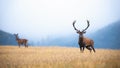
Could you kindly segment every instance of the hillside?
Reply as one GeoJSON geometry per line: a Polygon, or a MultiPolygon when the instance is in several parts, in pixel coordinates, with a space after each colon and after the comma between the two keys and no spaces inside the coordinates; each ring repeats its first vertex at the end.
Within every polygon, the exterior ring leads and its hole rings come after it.
{"type": "MultiPolygon", "coordinates": [[[[120,49],[120,35],[119,37],[120,33],[120,21],[118,21],[116,22],[111,24],[95,32],[91,34],[89,34],[86,36],[94,40],[95,44],[94,43],[95,47],[96,48],[109,48],[116,49],[120,49]]],[[[61,37],[53,38],[55,37],[48,39],[50,40],[47,39],[43,42],[46,43],[46,45],[57,45],[61,46],[74,47],[79,47],[78,42],[78,34],[72,34],[70,35],[65,37],[61,37]]]]}
{"type": "Polygon", "coordinates": [[[95,47],[100,48],[111,48],[120,49],[120,21],[118,21],[114,23],[109,25],[108,26],[103,28],[92,34],[92,38],[94,39],[95,43],[95,47]]]}
{"type": "Polygon", "coordinates": [[[14,35],[11,34],[3,31],[1,29],[0,32],[0,45],[16,45],[17,44],[15,39],[14,35]]]}
{"type": "MultiPolygon", "coordinates": [[[[90,35],[86,36],[94,40],[95,44],[94,43],[96,49],[97,48],[109,48],[116,49],[120,49],[120,35],[119,37],[120,33],[120,21],[118,21],[116,22],[111,24],[106,27],[103,28],[91,34],[87,33],[88,34],[90,35]]],[[[35,45],[40,46],[59,46],[74,47],[79,47],[78,42],[78,34],[74,33],[75,34],[70,34],[70,35],[62,37],[63,36],[56,36],[58,37],[51,36],[48,38],[40,40],[38,39],[39,40],[34,40],[29,42],[29,45],[33,46],[37,46],[35,45]]],[[[0,45],[15,45],[17,44],[15,40],[15,38],[12,34],[5,32],[1,30],[0,31],[0,45]]],[[[32,39],[27,39],[30,40],[32,39]]]]}
{"type": "MultiPolygon", "coordinates": [[[[95,32],[91,34],[89,34],[86,36],[94,40],[95,44],[94,43],[96,49],[97,48],[108,48],[112,49],[110,48],[115,49],[120,49],[120,21],[118,21],[116,22],[111,24],[95,32]]],[[[71,34],[71,35],[64,37],[60,37],[52,39],[48,39],[51,41],[46,41],[44,42],[48,44],[46,45],[57,45],[71,47],[79,47],[78,42],[78,34],[71,34]]]]}

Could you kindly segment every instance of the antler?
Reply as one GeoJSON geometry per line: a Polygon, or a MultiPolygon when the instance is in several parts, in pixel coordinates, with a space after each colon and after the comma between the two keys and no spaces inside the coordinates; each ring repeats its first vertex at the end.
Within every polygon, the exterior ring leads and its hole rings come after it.
{"type": "Polygon", "coordinates": [[[75,25],[76,21],[77,20],[73,21],[73,26],[76,31],[78,31],[78,29],[76,29],[75,25]]]}
{"type": "Polygon", "coordinates": [[[87,22],[88,26],[84,29],[83,30],[82,32],[86,32],[84,31],[87,30],[90,24],[89,25],[89,20],[87,20],[87,22]]]}

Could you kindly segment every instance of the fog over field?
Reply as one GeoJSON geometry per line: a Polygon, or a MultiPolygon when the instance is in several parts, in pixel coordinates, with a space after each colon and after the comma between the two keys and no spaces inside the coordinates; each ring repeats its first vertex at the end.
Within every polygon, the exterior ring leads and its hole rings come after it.
{"type": "Polygon", "coordinates": [[[46,38],[50,36],[64,36],[75,33],[75,32],[72,26],[72,22],[75,20],[77,20],[76,26],[81,30],[87,26],[86,21],[87,19],[90,20],[90,28],[86,31],[90,33],[91,33],[108,25],[118,20],[120,20],[120,14],[119,16],[120,9],[119,5],[120,1],[118,0],[79,0],[0,0],[0,29],[8,32],[13,34],[14,33],[19,33],[21,37],[24,37],[30,39],[34,39],[46,38]]]}
{"type": "Polygon", "coordinates": [[[78,29],[83,30],[87,25],[86,19],[90,21],[90,27],[85,31],[87,31],[85,35],[85,36],[90,38],[94,40],[95,44],[95,47],[99,48],[115,48],[119,49],[120,48],[119,44],[120,46],[119,40],[120,42],[120,31],[119,33],[120,25],[120,16],[119,11],[120,13],[120,8],[119,6],[120,0],[0,0],[0,45],[17,45],[17,41],[16,43],[15,38],[13,35],[14,33],[18,33],[20,38],[24,38],[28,39],[28,44],[31,46],[35,45],[36,46],[51,45],[75,47],[78,47],[78,42],[77,44],[78,38],[78,34],[76,34],[76,32],[73,28],[72,24],[74,20],[77,20],[75,25],[78,29]]]}

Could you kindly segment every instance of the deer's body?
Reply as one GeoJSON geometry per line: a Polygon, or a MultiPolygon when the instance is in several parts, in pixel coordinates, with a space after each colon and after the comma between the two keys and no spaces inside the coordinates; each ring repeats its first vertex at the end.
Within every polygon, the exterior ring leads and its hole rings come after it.
{"type": "Polygon", "coordinates": [[[93,40],[83,36],[84,32],[85,33],[87,32],[84,30],[88,30],[87,29],[89,26],[89,21],[87,19],[88,26],[83,30],[81,31],[75,28],[75,23],[76,21],[73,22],[73,26],[76,31],[79,35],[78,43],[80,48],[80,52],[81,50],[83,53],[85,46],[89,51],[90,49],[90,53],[92,49],[95,53],[94,45],[94,41],[93,40]]]}
{"type": "Polygon", "coordinates": [[[85,37],[84,36],[83,41],[86,45],[86,46],[90,45],[94,45],[94,41],[91,39],[85,37]]]}
{"type": "Polygon", "coordinates": [[[26,44],[28,40],[26,39],[18,39],[17,41],[18,43],[24,45],[22,44],[26,44]]]}
{"type": "Polygon", "coordinates": [[[27,42],[29,41],[26,39],[20,39],[18,36],[18,34],[14,34],[16,38],[16,40],[20,48],[20,45],[25,45],[23,46],[28,47],[27,42]]]}

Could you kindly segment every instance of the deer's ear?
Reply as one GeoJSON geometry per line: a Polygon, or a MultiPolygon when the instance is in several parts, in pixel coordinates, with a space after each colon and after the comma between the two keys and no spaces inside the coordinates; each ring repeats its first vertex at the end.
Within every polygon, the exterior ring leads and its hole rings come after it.
{"type": "Polygon", "coordinates": [[[76,33],[79,33],[77,30],[76,33]]]}
{"type": "Polygon", "coordinates": [[[77,30],[76,33],[79,33],[80,31],[81,30],[77,30]]]}
{"type": "Polygon", "coordinates": [[[15,33],[12,35],[17,35],[15,33]]]}
{"type": "Polygon", "coordinates": [[[86,31],[82,32],[85,33],[86,33],[86,31]]]}

